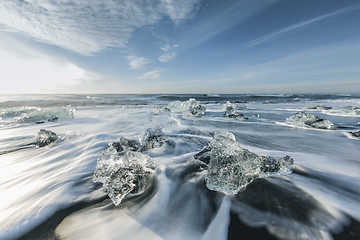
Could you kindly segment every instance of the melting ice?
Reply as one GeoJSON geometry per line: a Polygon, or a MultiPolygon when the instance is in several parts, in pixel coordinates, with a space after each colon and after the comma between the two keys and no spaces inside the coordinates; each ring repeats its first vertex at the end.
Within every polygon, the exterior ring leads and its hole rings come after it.
{"type": "Polygon", "coordinates": [[[42,147],[48,145],[53,142],[55,142],[58,138],[58,136],[53,132],[49,130],[41,129],[37,134],[35,140],[35,145],[38,147],[42,147]]]}
{"type": "Polygon", "coordinates": [[[265,177],[291,173],[293,168],[294,160],[290,156],[280,157],[260,156],[241,147],[232,133],[228,132],[216,132],[213,141],[200,152],[194,156],[196,161],[202,166],[208,169],[208,173],[206,179],[206,186],[211,190],[223,192],[229,194],[236,194],[243,189],[257,177],[265,177]]]}
{"type": "Polygon", "coordinates": [[[101,182],[108,195],[115,205],[119,205],[124,197],[129,193],[136,194],[141,194],[145,191],[147,183],[153,172],[154,166],[150,157],[146,154],[139,152],[133,152],[138,149],[138,148],[135,142],[124,138],[122,138],[117,142],[110,143],[108,148],[102,151],[98,157],[97,164],[93,177],[93,182],[101,182]]]}
{"type": "Polygon", "coordinates": [[[198,102],[195,98],[191,98],[188,100],[183,102],[181,101],[173,101],[168,103],[166,107],[160,106],[162,107],[156,107],[153,111],[154,114],[158,114],[161,112],[178,112],[183,113],[186,115],[202,116],[206,113],[206,108],[198,102]]]}
{"type": "Polygon", "coordinates": [[[295,123],[298,123],[306,125],[312,127],[322,129],[331,129],[335,126],[334,125],[331,121],[323,119],[317,116],[304,112],[297,112],[296,114],[287,118],[287,121],[295,123]]]}

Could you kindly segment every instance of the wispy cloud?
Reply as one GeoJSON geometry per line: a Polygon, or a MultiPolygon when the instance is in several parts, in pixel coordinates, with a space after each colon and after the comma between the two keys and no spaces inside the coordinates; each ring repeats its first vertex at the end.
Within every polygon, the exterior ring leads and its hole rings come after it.
{"type": "Polygon", "coordinates": [[[232,28],[250,18],[271,5],[276,3],[281,0],[253,1],[255,0],[243,0],[241,1],[234,1],[231,3],[226,5],[212,14],[207,16],[203,20],[196,23],[190,26],[189,27],[180,42],[181,46],[189,48],[203,43],[227,30],[232,28]]]}
{"type": "Polygon", "coordinates": [[[164,52],[166,52],[172,49],[179,47],[179,44],[171,44],[173,45],[169,44],[165,44],[161,46],[160,49],[164,52]]]}
{"type": "Polygon", "coordinates": [[[161,62],[166,63],[164,62],[168,62],[176,57],[176,53],[174,52],[167,52],[159,56],[158,60],[161,62]]]}
{"type": "Polygon", "coordinates": [[[128,65],[129,64],[131,69],[139,69],[143,67],[149,63],[151,62],[147,59],[143,57],[139,57],[131,55],[126,57],[128,61],[128,65]]]}
{"type": "Polygon", "coordinates": [[[159,56],[158,61],[165,63],[170,61],[176,57],[176,52],[172,51],[174,49],[180,46],[178,45],[180,44],[168,44],[168,43],[161,46],[160,45],[160,49],[163,53],[159,56]]]}
{"type": "Polygon", "coordinates": [[[163,71],[159,70],[155,70],[147,72],[146,72],[137,78],[138,79],[150,79],[155,80],[160,78],[162,74],[163,71]]]}
{"type": "Polygon", "coordinates": [[[300,30],[303,29],[310,27],[315,24],[334,17],[344,14],[357,9],[360,8],[360,4],[354,4],[354,5],[335,11],[321,16],[298,23],[274,32],[263,36],[252,41],[251,41],[249,45],[250,47],[258,45],[263,43],[280,37],[300,30]]]}
{"type": "Polygon", "coordinates": [[[131,37],[133,32],[138,28],[156,23],[166,16],[177,24],[191,16],[200,0],[184,0],[180,1],[170,0],[140,0],[136,1],[130,0],[82,1],[70,0],[64,1],[60,0],[44,1],[2,0],[0,10],[0,24],[5,25],[8,29],[17,31],[34,38],[39,41],[58,46],[81,54],[88,55],[105,49],[109,47],[124,47],[131,37]]]}

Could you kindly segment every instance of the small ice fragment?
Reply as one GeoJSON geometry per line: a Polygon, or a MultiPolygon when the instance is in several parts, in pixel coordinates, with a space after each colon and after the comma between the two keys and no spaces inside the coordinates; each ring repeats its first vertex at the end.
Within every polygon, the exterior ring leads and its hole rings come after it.
{"type": "Polygon", "coordinates": [[[360,108],[355,106],[348,106],[344,107],[345,111],[352,114],[356,115],[360,115],[360,108]]]}
{"type": "Polygon", "coordinates": [[[310,124],[311,127],[322,129],[331,129],[335,126],[334,125],[331,121],[322,119],[318,120],[310,124]]]}
{"type": "Polygon", "coordinates": [[[296,114],[287,118],[287,121],[297,123],[304,124],[311,127],[323,129],[331,129],[335,126],[334,125],[331,121],[323,119],[317,116],[304,112],[297,112],[296,114]]]}
{"type": "Polygon", "coordinates": [[[199,153],[194,156],[195,161],[203,168],[209,170],[206,179],[206,187],[211,190],[223,192],[227,194],[236,194],[254,180],[259,177],[267,177],[288,174],[292,172],[294,161],[290,156],[281,157],[259,156],[257,154],[253,153],[248,150],[241,147],[232,133],[228,132],[216,132],[213,141],[207,146],[202,149],[199,153]]]}
{"type": "Polygon", "coordinates": [[[316,105],[314,106],[310,106],[306,109],[315,110],[330,110],[333,108],[331,107],[330,107],[322,105],[316,105]]]}
{"type": "Polygon", "coordinates": [[[195,155],[194,154],[194,158],[197,164],[201,166],[200,167],[204,168],[208,168],[208,165],[210,161],[210,156],[211,150],[210,146],[205,146],[200,152],[195,155]]]}
{"type": "Polygon", "coordinates": [[[356,131],[358,132],[348,132],[354,137],[360,138],[360,131],[356,131]]]}
{"type": "Polygon", "coordinates": [[[48,122],[53,122],[58,120],[58,117],[54,115],[48,118],[48,122]]]}
{"type": "Polygon", "coordinates": [[[113,143],[108,148],[101,152],[98,158],[96,168],[94,172],[93,179],[94,182],[101,182],[108,195],[115,205],[119,205],[124,197],[129,193],[136,194],[142,194],[145,190],[148,182],[155,168],[149,156],[139,152],[129,151],[124,154],[119,153],[113,143]]]}
{"type": "Polygon", "coordinates": [[[260,168],[260,176],[263,177],[274,176],[282,174],[289,174],[292,172],[293,168],[294,160],[289,156],[281,157],[277,157],[261,156],[262,160],[260,161],[262,162],[260,168]]]}
{"type": "Polygon", "coordinates": [[[42,147],[48,145],[53,142],[55,142],[58,138],[58,136],[53,132],[48,130],[42,129],[37,133],[35,140],[35,145],[38,147],[42,147]]]}
{"type": "Polygon", "coordinates": [[[242,105],[237,103],[232,103],[229,101],[227,101],[223,106],[224,109],[228,108],[226,107],[231,107],[235,110],[243,110],[247,108],[246,105],[242,105]]]}
{"type": "Polygon", "coordinates": [[[146,150],[154,148],[159,147],[168,142],[167,138],[162,128],[149,128],[144,135],[141,140],[141,151],[146,151],[146,150]]]}
{"type": "Polygon", "coordinates": [[[159,107],[155,107],[153,110],[153,112],[155,115],[159,115],[161,113],[165,113],[170,112],[170,109],[166,107],[162,106],[157,106],[159,107]]]}
{"type": "Polygon", "coordinates": [[[225,110],[224,116],[230,118],[234,118],[240,120],[244,120],[249,118],[247,117],[243,114],[238,113],[236,112],[234,107],[233,106],[229,106],[227,107],[226,108],[226,112],[225,110]]]}

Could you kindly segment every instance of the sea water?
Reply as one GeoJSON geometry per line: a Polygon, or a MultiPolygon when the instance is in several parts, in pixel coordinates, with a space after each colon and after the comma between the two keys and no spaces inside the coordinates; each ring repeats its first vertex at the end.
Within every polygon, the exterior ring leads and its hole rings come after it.
{"type": "Polygon", "coordinates": [[[238,239],[232,226],[238,222],[240,234],[245,229],[266,229],[264,237],[252,235],[263,239],[270,236],[280,239],[331,239],[344,232],[351,239],[359,239],[359,233],[348,227],[360,221],[360,139],[350,134],[360,130],[360,95],[302,95],[280,94],[273,95],[0,95],[0,239],[40,239],[44,238],[75,239],[238,239]],[[260,156],[279,157],[290,156],[295,162],[291,173],[254,178],[245,188],[234,194],[209,189],[206,184],[208,169],[198,165],[193,157],[212,141],[216,132],[228,132],[234,134],[238,145],[260,156]],[[141,194],[127,194],[116,207],[102,184],[92,181],[100,154],[112,143],[123,137],[141,143],[149,129],[162,129],[169,143],[144,151],[156,167],[146,182],[146,188],[142,189],[141,194]],[[298,112],[304,112],[329,121],[334,125],[329,129],[322,129],[288,120],[298,112]],[[56,133],[56,138],[41,147],[35,144],[36,135],[42,129],[56,133]],[[229,105],[232,114],[241,118],[226,114],[229,105]]]}

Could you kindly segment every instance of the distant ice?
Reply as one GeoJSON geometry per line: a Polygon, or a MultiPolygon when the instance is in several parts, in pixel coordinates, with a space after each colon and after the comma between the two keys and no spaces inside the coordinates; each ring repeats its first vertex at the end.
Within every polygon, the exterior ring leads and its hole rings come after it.
{"type": "Polygon", "coordinates": [[[297,112],[296,114],[287,118],[287,121],[299,124],[303,124],[312,127],[322,129],[330,129],[334,128],[334,124],[331,121],[323,119],[317,116],[304,112],[297,112]]]}
{"type": "Polygon", "coordinates": [[[183,102],[181,101],[173,101],[168,103],[166,107],[162,106],[160,107],[156,107],[153,111],[154,114],[158,114],[162,112],[169,112],[182,113],[185,115],[203,116],[206,112],[206,108],[202,105],[201,106],[200,102],[193,98],[191,98],[188,100],[183,102]]]}

